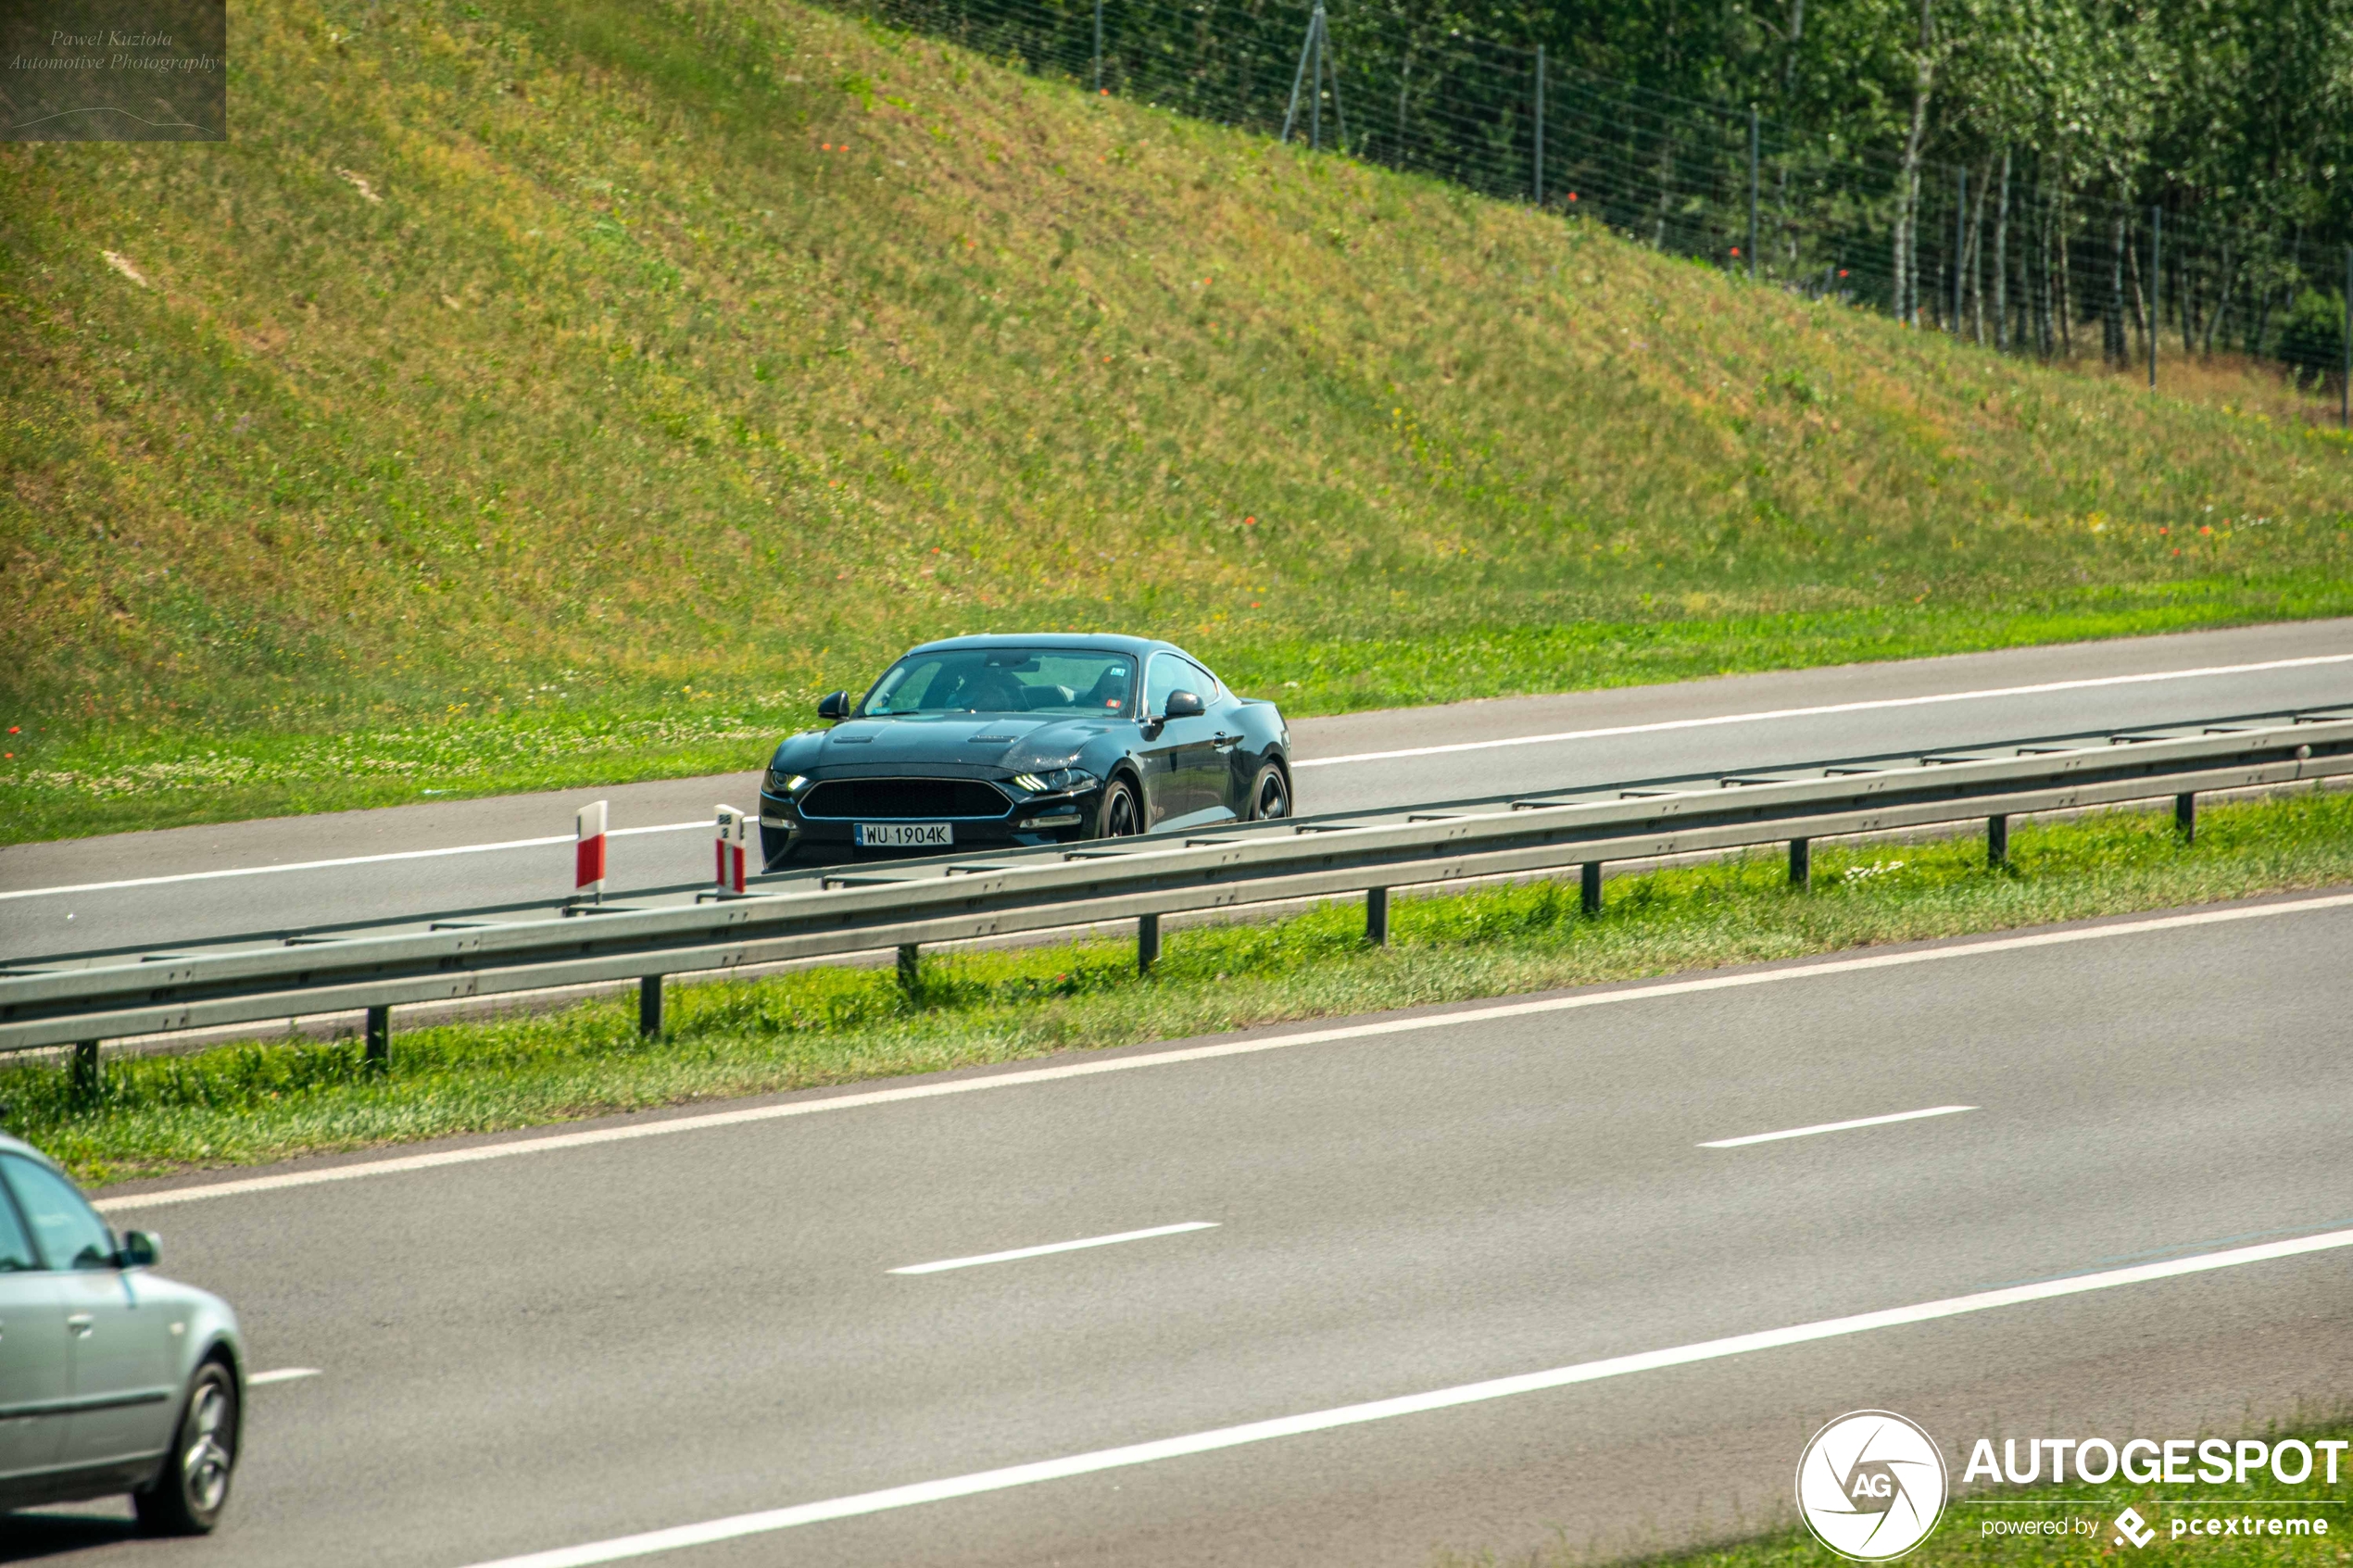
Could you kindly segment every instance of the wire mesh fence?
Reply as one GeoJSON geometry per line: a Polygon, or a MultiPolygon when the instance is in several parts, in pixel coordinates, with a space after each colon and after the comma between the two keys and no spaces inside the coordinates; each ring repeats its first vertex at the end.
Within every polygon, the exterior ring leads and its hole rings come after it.
{"type": "Polygon", "coordinates": [[[2178,197],[2151,207],[2053,180],[2031,152],[1994,153],[1968,165],[1934,162],[1794,132],[1747,109],[1693,102],[1592,74],[1554,50],[1501,45],[1368,4],[1329,10],[1313,0],[841,0],[842,6],[893,26],[952,41],[1021,69],[1589,219],[1652,246],[1816,297],[1833,298],[2006,351],[2151,370],[2166,357],[2242,356],[2275,364],[2299,389],[2344,396],[2353,349],[2346,326],[2353,253],[2233,221],[2229,213],[2178,197]]]}

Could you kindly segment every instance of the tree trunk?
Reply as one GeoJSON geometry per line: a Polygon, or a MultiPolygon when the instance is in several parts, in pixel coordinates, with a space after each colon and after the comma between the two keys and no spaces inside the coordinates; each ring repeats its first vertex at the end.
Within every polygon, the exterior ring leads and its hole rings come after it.
{"type": "Polygon", "coordinates": [[[2221,257],[2218,292],[2213,307],[2206,316],[2199,350],[2201,357],[2209,356],[2222,319],[2227,310],[2233,282],[2229,245],[2226,239],[2221,257]]]}
{"type": "Polygon", "coordinates": [[[1985,341],[1985,314],[1983,292],[1982,239],[1983,210],[1990,179],[1982,179],[1978,185],[1974,204],[1969,215],[1962,273],[1975,345],[1982,346],[1985,341]]]}
{"type": "Polygon", "coordinates": [[[1994,229],[1994,274],[1995,294],[1994,308],[1996,348],[2005,351],[2009,348],[2011,337],[2007,313],[2007,234],[2009,207],[2010,152],[2006,148],[2002,156],[1999,191],[1994,229]]]}
{"type": "Polygon", "coordinates": [[[2070,360],[2074,355],[2072,330],[2074,324],[2070,249],[2067,230],[2070,216],[2065,211],[2063,193],[2059,210],[2054,222],[2057,265],[2055,291],[2055,323],[2058,351],[2070,360]]]}
{"type": "Polygon", "coordinates": [[[1894,305],[1896,315],[1909,325],[1917,325],[1918,232],[1920,157],[1933,80],[1934,68],[1931,0],[1920,0],[1919,50],[1915,62],[1915,91],[1910,123],[1903,157],[1899,204],[1894,245],[1894,305]]]}
{"type": "Polygon", "coordinates": [[[2111,364],[2122,364],[2126,358],[2123,300],[2125,250],[2125,220],[2120,214],[2112,226],[2110,286],[2102,317],[2102,337],[2104,358],[2111,364]]]}

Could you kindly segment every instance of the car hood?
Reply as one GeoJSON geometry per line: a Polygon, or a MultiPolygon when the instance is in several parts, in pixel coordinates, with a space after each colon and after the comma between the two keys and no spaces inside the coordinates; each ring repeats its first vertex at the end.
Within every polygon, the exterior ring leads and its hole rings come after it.
{"type": "Polygon", "coordinates": [[[1063,715],[1051,717],[946,715],[847,721],[792,747],[791,764],[799,768],[948,763],[1002,767],[1018,772],[1069,765],[1092,739],[1108,732],[1117,722],[1063,715]]]}

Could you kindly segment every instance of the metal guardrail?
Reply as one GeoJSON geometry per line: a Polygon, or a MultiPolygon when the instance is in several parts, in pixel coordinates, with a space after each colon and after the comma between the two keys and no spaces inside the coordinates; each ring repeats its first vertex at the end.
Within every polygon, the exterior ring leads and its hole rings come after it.
{"type": "Polygon", "coordinates": [[[276,948],[0,974],[0,1052],[75,1044],[91,1072],[102,1039],[368,1009],[370,1057],[384,1057],[392,1007],[630,979],[641,982],[641,1022],[659,1031],[663,976],[896,947],[910,977],[919,946],[1128,919],[1138,920],[1139,963],[1154,961],[1162,915],[1356,892],[1367,894],[1367,935],[1385,940],[1390,887],[1582,866],[1586,906],[1598,909],[1604,863],[1788,842],[1793,880],[1808,879],[1812,839],[1986,820],[1991,858],[2005,859],[2008,817],[2173,796],[2182,826],[2193,832],[2197,794],[2353,774],[2353,708],[2021,747],[1988,748],[1831,769],[1817,778],[1770,769],[1684,787],[1612,792],[1610,797],[1549,795],[1232,827],[1174,843],[1151,837],[862,867],[824,875],[821,884],[660,909],[610,906],[572,918],[453,922],[423,933],[294,941],[276,948]]]}

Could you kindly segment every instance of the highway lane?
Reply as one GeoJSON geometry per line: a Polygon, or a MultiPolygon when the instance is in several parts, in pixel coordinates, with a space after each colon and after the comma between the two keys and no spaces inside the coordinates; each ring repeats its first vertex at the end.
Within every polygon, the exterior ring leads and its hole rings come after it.
{"type": "MultiPolygon", "coordinates": [[[[2353,1224],[2353,1177],[2341,1160],[2353,904],[2305,900],[2251,919],[2141,923],[2124,935],[1790,966],[1755,985],[1624,986],[1621,999],[1453,1022],[1192,1060],[1075,1075],[978,1074],[995,1086],[176,1204],[109,1203],[116,1222],[162,1230],[171,1269],[239,1302],[258,1365],[319,1366],[321,1377],[260,1391],[233,1524],[213,1542],[132,1546],[103,1518],[44,1522],[16,1549],[74,1563],[463,1565],[928,1479],[2353,1224]],[[1189,1223],[1215,1226],[918,1275],[899,1267],[1189,1223]],[[1974,1110],[1721,1148],[1710,1142],[1948,1105],[1974,1110]]],[[[680,1563],[1426,1563],[1433,1542],[1511,1550],[1548,1537],[1667,1546],[1777,1509],[1806,1435],[1843,1409],[1892,1406],[1957,1447],[1977,1434],[2190,1434],[2340,1393],[2353,1366],[2349,1249],[1748,1354],[700,1547],[645,1561],[680,1563]]]]}
{"type": "MultiPolygon", "coordinates": [[[[1355,810],[1459,797],[1899,751],[1955,747],[2107,726],[2151,725],[2273,709],[2353,701],[2353,621],[2327,621],[1790,672],[1302,721],[1293,725],[1302,811],[1355,810]]],[[[187,829],[0,849],[0,961],[407,918],[430,912],[550,907],[570,894],[572,810],[589,797],[612,801],[611,893],[698,884],[708,874],[707,822],[713,803],[755,804],[757,773],[187,829]]]]}

